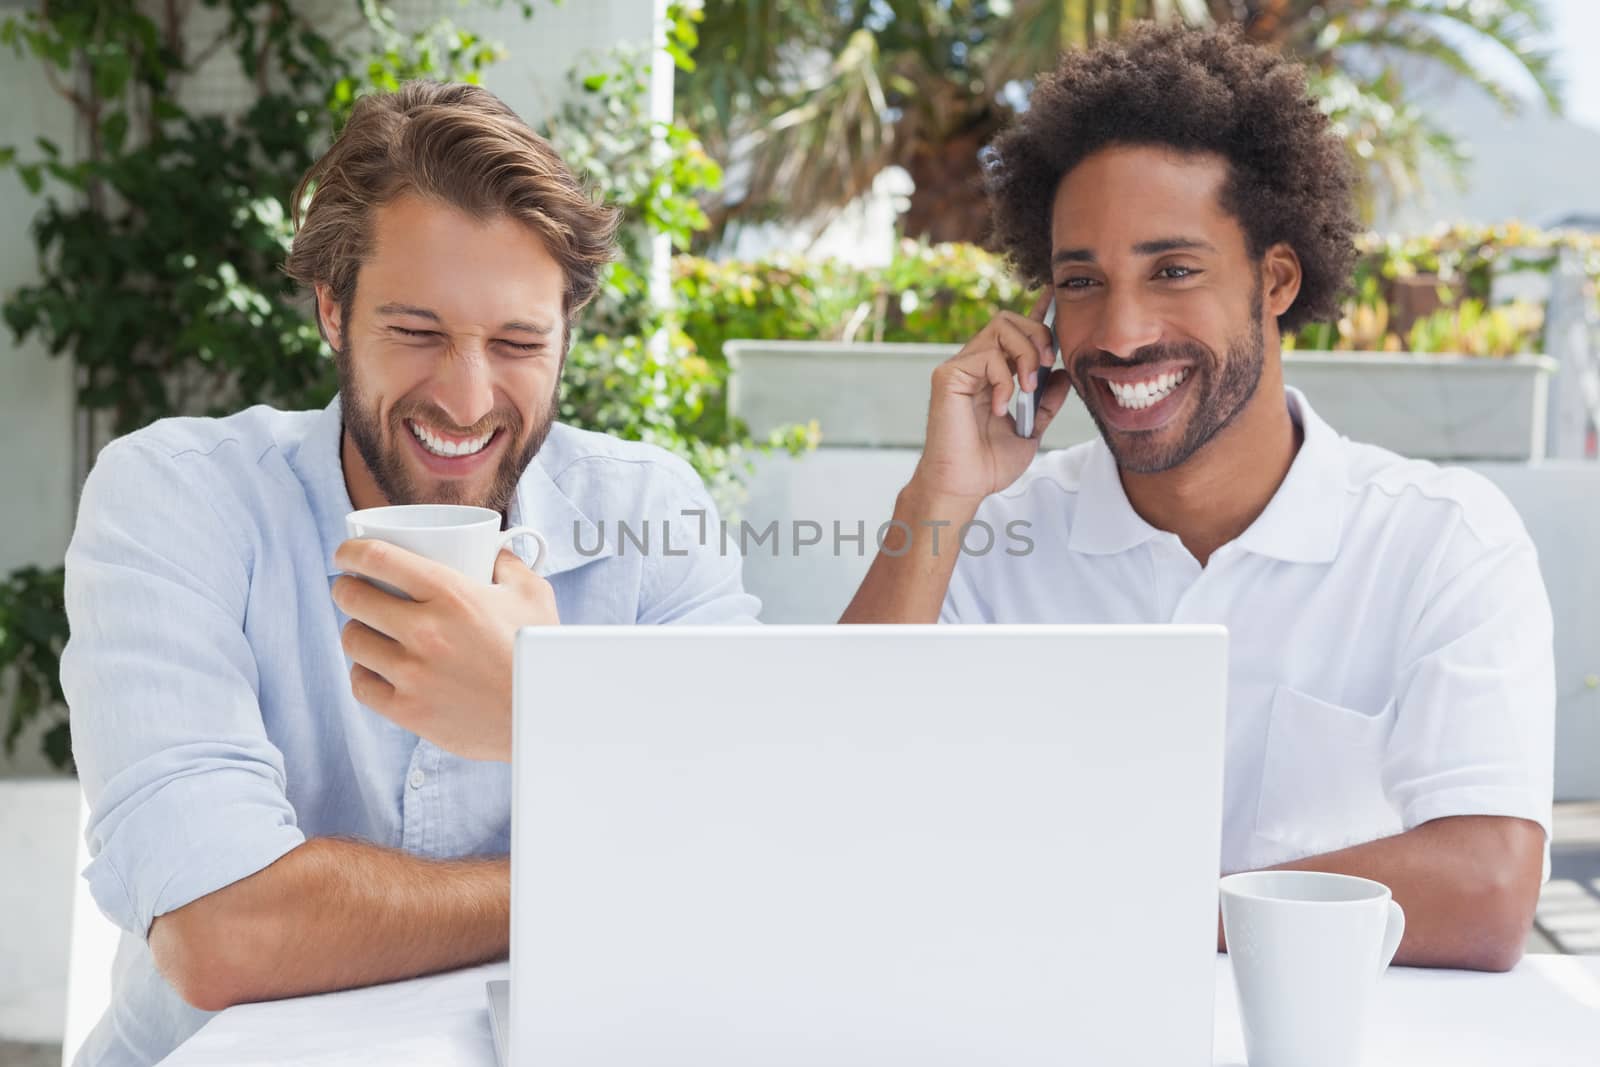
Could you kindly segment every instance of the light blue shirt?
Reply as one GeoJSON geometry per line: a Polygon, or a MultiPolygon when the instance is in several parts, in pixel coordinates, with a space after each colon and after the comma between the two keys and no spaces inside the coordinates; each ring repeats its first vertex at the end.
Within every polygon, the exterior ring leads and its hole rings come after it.
{"type": "MultiPolygon", "coordinates": [[[[331,602],[332,557],[351,507],[342,472],[339,401],[322,411],[285,413],[259,406],[225,419],[168,419],[115,441],[102,452],[84,488],[66,563],[66,596],[71,632],[60,670],[73,721],[74,751],[89,806],[87,881],[100,908],[124,931],[114,967],[112,1004],[77,1061],[114,1066],[155,1063],[209,1018],[186,1004],[156,970],[145,938],[153,919],[262,869],[309,838],[339,834],[435,858],[507,853],[509,846],[509,766],[456,758],[355,702],[340,639],[345,618],[331,602]]],[[[550,543],[545,566],[563,622],[599,624],[736,623],[754,621],[760,604],[742,590],[739,556],[722,548],[713,504],[691,468],[662,449],[556,425],[519,482],[509,519],[538,526],[550,543]]]]}

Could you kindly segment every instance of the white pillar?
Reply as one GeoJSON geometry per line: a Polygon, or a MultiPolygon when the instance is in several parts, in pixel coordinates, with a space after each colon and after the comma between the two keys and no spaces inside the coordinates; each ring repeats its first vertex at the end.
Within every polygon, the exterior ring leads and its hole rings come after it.
{"type": "Polygon", "coordinates": [[[1547,458],[1556,459],[1586,459],[1589,436],[1600,413],[1600,351],[1596,344],[1597,324],[1590,293],[1591,284],[1574,250],[1562,248],[1552,280],[1551,296],[1547,306],[1546,352],[1561,364],[1550,385],[1547,458]]]}

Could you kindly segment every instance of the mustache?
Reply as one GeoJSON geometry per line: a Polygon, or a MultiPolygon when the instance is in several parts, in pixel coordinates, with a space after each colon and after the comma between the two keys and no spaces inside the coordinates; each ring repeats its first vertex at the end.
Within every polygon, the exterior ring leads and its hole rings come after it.
{"type": "Polygon", "coordinates": [[[413,405],[397,406],[391,413],[392,420],[397,424],[409,419],[422,422],[454,436],[469,437],[479,436],[492,430],[507,429],[514,438],[522,429],[522,418],[513,408],[496,408],[470,427],[458,427],[450,416],[436,405],[423,402],[413,405]]]}
{"type": "Polygon", "coordinates": [[[1174,361],[1187,361],[1205,365],[1213,365],[1217,362],[1214,352],[1205,345],[1192,341],[1171,343],[1159,343],[1140,347],[1129,357],[1122,357],[1098,348],[1080,349],[1073,353],[1071,365],[1075,374],[1084,374],[1097,369],[1118,369],[1174,361]]]}

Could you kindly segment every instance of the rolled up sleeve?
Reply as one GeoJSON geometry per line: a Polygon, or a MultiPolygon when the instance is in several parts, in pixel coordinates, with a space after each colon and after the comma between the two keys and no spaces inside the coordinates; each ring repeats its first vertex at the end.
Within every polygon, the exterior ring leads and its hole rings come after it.
{"type": "Polygon", "coordinates": [[[1476,550],[1471,559],[1441,581],[1427,604],[1403,654],[1395,725],[1385,766],[1385,785],[1408,829],[1440,817],[1472,815],[1510,816],[1537,822],[1550,834],[1552,811],[1555,687],[1552,614],[1533,546],[1526,538],[1476,550]]]}
{"type": "Polygon", "coordinates": [[[87,881],[100,908],[123,929],[144,937],[153,919],[262,869],[305,840],[285,792],[284,758],[268,738],[260,710],[256,660],[244,631],[251,565],[249,552],[219,516],[207,494],[188,481],[186,461],[135,440],[123,440],[103,451],[83,490],[77,524],[66,558],[66,601],[71,636],[62,657],[61,678],[71,713],[75,756],[89,806],[87,881]]]}

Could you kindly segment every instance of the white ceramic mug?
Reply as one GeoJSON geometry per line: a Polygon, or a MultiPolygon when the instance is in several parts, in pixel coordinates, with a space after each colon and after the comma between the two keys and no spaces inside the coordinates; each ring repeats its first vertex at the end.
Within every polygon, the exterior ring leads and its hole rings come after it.
{"type": "Polygon", "coordinates": [[[1238,996],[1248,1067],[1356,1067],[1361,1061],[1370,994],[1396,952],[1404,930],[1404,914],[1385,885],[1366,879],[1320,872],[1260,871],[1222,877],[1220,891],[1224,930],[1238,996]]]}
{"type": "MultiPolygon", "coordinates": [[[[516,537],[527,536],[537,546],[530,567],[537,572],[549,553],[547,541],[537,530],[523,525],[501,530],[501,514],[491,509],[461,505],[420,504],[379,507],[350,512],[345,519],[350,538],[371,538],[384,541],[448,566],[481,583],[491,584],[497,554],[516,537]]],[[[373,583],[395,594],[406,595],[380,582],[373,583]]]]}

